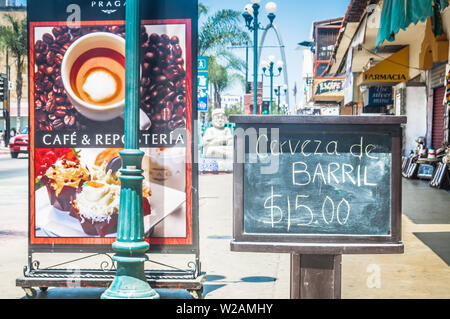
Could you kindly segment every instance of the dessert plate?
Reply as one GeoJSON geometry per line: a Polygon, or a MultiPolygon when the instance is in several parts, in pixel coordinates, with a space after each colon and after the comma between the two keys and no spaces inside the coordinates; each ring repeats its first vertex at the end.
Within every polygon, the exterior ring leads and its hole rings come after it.
{"type": "MultiPolygon", "coordinates": [[[[70,216],[68,212],[64,212],[57,209],[50,205],[46,188],[43,187],[36,191],[36,214],[35,219],[36,228],[39,228],[50,237],[71,237],[75,238],[90,237],[99,237],[87,235],[83,230],[79,221],[75,218],[70,216]]],[[[153,194],[150,198],[151,208],[151,216],[144,216],[144,229],[146,234],[155,226],[155,230],[152,237],[157,237],[164,234],[164,231],[156,231],[156,227],[164,219],[173,213],[179,211],[181,206],[185,206],[186,197],[185,193],[162,185],[150,183],[150,188],[153,194]]],[[[173,234],[170,237],[183,237],[186,227],[186,222],[185,218],[176,218],[174,213],[171,219],[167,218],[164,222],[176,223],[169,228],[181,230],[179,235],[173,234]]],[[[105,236],[108,237],[116,237],[116,233],[105,236]]]]}

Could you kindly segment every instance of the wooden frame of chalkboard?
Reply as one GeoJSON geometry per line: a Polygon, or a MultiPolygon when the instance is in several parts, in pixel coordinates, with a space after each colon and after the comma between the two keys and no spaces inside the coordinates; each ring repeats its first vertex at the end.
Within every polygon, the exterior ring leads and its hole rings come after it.
{"type": "MultiPolygon", "coordinates": [[[[234,174],[233,178],[234,190],[233,238],[231,245],[231,251],[292,253],[305,254],[368,254],[403,253],[404,247],[401,238],[401,198],[402,187],[401,183],[402,151],[402,124],[406,123],[406,117],[382,116],[269,116],[234,115],[230,117],[230,121],[236,123],[235,131],[234,174]],[[240,129],[245,131],[253,128],[257,130],[277,128],[281,131],[301,137],[302,135],[320,132],[322,134],[369,134],[387,136],[390,141],[391,166],[390,171],[390,195],[388,199],[389,230],[384,235],[344,234],[288,233],[267,233],[259,231],[247,231],[244,224],[245,211],[244,207],[246,186],[244,180],[246,172],[245,159],[246,148],[245,144],[237,140],[236,132],[240,129]]],[[[255,197],[254,192],[251,197],[255,197]]]]}

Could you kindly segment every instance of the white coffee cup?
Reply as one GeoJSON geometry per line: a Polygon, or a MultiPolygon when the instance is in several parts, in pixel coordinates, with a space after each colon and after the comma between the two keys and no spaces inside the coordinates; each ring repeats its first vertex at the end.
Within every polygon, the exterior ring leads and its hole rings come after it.
{"type": "Polygon", "coordinates": [[[90,119],[97,121],[106,121],[111,120],[124,114],[125,99],[110,105],[96,105],[82,100],[75,94],[71,86],[70,79],[70,73],[74,64],[82,54],[90,50],[98,48],[106,48],[114,50],[125,56],[125,40],[121,37],[111,33],[102,32],[98,32],[85,35],[74,42],[69,48],[65,54],[62,62],[61,73],[63,84],[69,99],[78,112],[90,119]]]}

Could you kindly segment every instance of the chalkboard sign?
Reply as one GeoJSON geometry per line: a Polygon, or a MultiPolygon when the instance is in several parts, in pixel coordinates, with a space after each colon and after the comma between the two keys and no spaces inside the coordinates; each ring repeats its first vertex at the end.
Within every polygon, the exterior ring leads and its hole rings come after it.
{"type": "Polygon", "coordinates": [[[402,117],[290,117],[274,116],[268,117],[234,116],[230,119],[237,123],[235,130],[234,203],[234,240],[231,247],[238,251],[292,251],[309,252],[313,248],[332,253],[399,252],[404,248],[400,241],[401,191],[401,157],[400,153],[401,131],[400,124],[406,120],[402,117]]]}
{"type": "Polygon", "coordinates": [[[391,151],[391,138],[388,134],[320,133],[305,133],[300,136],[283,133],[278,140],[273,139],[273,145],[278,144],[270,156],[279,163],[275,174],[264,174],[263,169],[267,164],[260,161],[251,164],[251,153],[246,153],[244,168],[244,191],[251,196],[244,196],[244,231],[250,233],[324,234],[367,235],[390,235],[391,168],[392,164],[391,151]]]}

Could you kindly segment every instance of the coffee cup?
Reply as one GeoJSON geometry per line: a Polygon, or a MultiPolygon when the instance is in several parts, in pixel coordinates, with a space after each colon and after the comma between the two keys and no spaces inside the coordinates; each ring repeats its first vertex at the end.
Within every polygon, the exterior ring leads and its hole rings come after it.
{"type": "Polygon", "coordinates": [[[61,68],[61,73],[63,84],[69,99],[78,112],[91,120],[100,121],[108,121],[123,115],[125,103],[125,40],[121,37],[111,33],[98,32],[86,35],[80,38],[71,45],[64,56],[61,68]]]}

